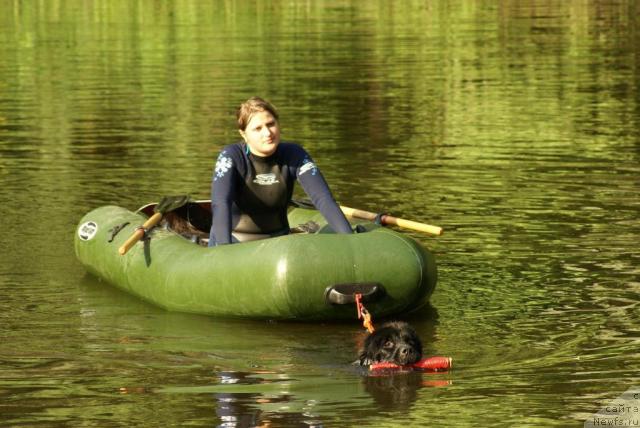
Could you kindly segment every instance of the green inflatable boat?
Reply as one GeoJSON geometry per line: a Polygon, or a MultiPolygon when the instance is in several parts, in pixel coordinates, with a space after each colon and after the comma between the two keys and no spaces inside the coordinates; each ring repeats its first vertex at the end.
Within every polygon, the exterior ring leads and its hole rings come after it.
{"type": "Polygon", "coordinates": [[[167,310],[212,315],[264,319],[333,320],[356,319],[355,296],[359,294],[367,308],[375,318],[412,311],[424,305],[434,289],[437,275],[434,257],[418,243],[409,237],[371,222],[353,222],[358,233],[347,235],[333,233],[320,213],[313,208],[293,207],[288,214],[292,231],[289,235],[210,248],[204,245],[211,224],[210,201],[197,201],[188,203],[164,215],[160,224],[152,229],[123,256],[118,250],[140,225],[153,215],[157,204],[149,204],[134,212],[115,206],[104,206],[91,211],[82,218],[75,233],[75,250],[77,257],[89,272],[130,293],[167,310]]]}

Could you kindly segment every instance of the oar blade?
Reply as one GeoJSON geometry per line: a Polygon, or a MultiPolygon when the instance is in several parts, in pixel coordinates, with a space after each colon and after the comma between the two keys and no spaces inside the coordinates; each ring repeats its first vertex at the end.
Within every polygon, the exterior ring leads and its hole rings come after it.
{"type": "Polygon", "coordinates": [[[177,195],[175,196],[165,196],[158,204],[154,209],[154,212],[163,214],[174,210],[186,204],[190,201],[190,195],[177,195]]]}
{"type": "Polygon", "coordinates": [[[159,223],[165,213],[172,211],[186,204],[190,201],[190,195],[179,195],[177,196],[166,196],[158,203],[154,209],[154,214],[143,224],[141,228],[137,228],[131,236],[118,250],[120,255],[126,254],[139,240],[143,238],[145,231],[150,229],[159,223]]]}

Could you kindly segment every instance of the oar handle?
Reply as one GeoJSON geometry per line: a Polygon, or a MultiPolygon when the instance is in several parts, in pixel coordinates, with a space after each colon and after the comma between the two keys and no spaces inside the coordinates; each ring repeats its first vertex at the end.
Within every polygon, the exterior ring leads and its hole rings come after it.
{"type": "MultiPolygon", "coordinates": [[[[440,227],[395,217],[388,215],[382,215],[380,219],[381,223],[387,225],[393,225],[404,228],[418,231],[439,236],[443,233],[443,229],[440,227]]],[[[378,214],[358,209],[351,208],[344,206],[340,206],[341,209],[346,216],[354,218],[358,218],[372,221],[376,220],[378,214]]]]}
{"type": "Polygon", "coordinates": [[[371,221],[375,221],[377,214],[370,212],[362,210],[352,208],[344,206],[340,206],[340,208],[345,215],[349,217],[362,219],[371,221]]]}
{"type": "Polygon", "coordinates": [[[438,236],[442,235],[443,231],[441,227],[436,226],[417,222],[410,220],[395,217],[387,215],[383,215],[381,220],[383,224],[389,224],[408,229],[410,229],[438,236]]]}
{"type": "Polygon", "coordinates": [[[149,229],[154,226],[160,221],[162,217],[162,213],[156,212],[148,219],[143,224],[141,228],[136,229],[132,235],[125,242],[119,249],[118,251],[120,255],[125,255],[144,235],[144,231],[149,229]]]}

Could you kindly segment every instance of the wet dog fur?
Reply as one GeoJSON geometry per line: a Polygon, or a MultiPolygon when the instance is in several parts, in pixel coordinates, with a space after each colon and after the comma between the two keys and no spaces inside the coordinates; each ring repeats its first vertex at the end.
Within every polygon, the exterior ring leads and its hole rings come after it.
{"type": "Polygon", "coordinates": [[[394,321],[385,323],[379,327],[372,333],[367,336],[356,363],[363,366],[367,366],[372,364],[385,362],[400,365],[408,365],[413,364],[422,359],[422,344],[419,337],[413,328],[408,323],[400,321],[394,321]]]}

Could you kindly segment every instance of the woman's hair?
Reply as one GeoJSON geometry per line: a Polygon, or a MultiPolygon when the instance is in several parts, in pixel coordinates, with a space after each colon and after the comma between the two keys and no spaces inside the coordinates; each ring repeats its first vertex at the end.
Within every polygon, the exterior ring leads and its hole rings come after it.
{"type": "Polygon", "coordinates": [[[277,121],[279,118],[276,108],[269,102],[259,97],[252,97],[241,104],[236,113],[237,117],[238,129],[244,131],[246,128],[251,118],[255,113],[264,111],[269,112],[277,121]]]}

